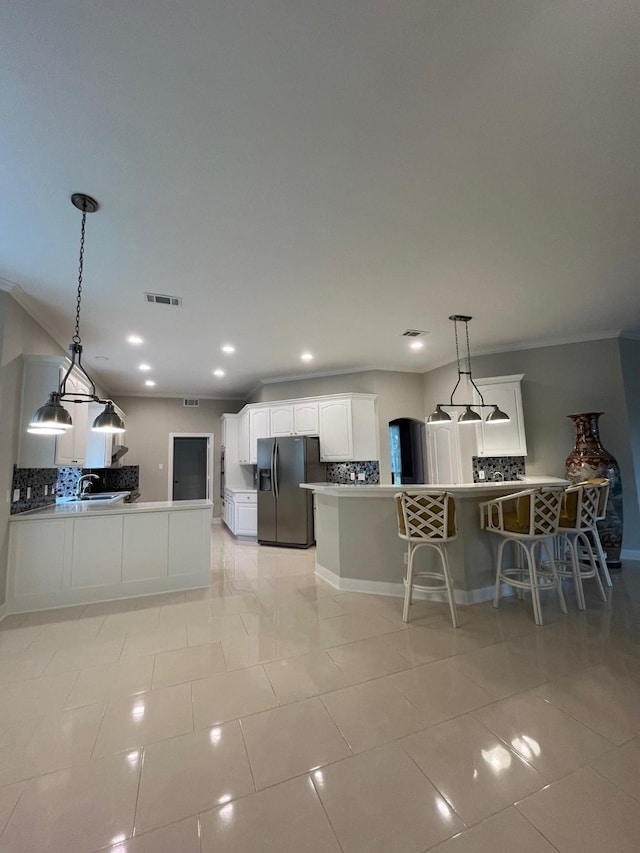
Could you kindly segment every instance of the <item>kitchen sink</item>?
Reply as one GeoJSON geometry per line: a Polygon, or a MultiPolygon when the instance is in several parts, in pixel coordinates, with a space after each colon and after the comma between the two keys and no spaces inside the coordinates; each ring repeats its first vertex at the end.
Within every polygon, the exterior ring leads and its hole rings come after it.
{"type": "Polygon", "coordinates": [[[129,492],[114,492],[110,493],[106,492],[89,494],[83,496],[70,498],[68,502],[84,502],[88,501],[99,502],[115,502],[119,499],[124,499],[129,492]]]}

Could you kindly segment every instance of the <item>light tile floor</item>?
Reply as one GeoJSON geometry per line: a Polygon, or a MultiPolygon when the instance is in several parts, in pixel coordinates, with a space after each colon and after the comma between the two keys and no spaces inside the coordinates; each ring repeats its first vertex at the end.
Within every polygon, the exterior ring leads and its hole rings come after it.
{"type": "Polygon", "coordinates": [[[589,590],[587,612],[579,615],[568,587],[569,615],[562,615],[551,598],[544,601],[547,625],[536,629],[528,602],[505,600],[497,612],[488,603],[460,609],[462,627],[451,629],[445,604],[416,602],[410,627],[401,622],[401,600],[339,592],[314,577],[314,552],[267,548],[235,540],[219,525],[212,532],[212,580],[208,589],[5,618],[0,625],[0,853],[226,853],[423,853],[481,853],[498,849],[516,853],[623,853],[640,850],[640,564],[625,564],[605,606],[589,590]]]}

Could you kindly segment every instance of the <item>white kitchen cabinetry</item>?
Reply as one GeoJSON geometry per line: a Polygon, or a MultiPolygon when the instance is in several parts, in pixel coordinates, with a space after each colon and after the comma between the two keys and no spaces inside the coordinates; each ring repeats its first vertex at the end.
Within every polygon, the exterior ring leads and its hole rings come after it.
{"type": "Polygon", "coordinates": [[[210,581],[210,538],[211,506],[149,510],[142,504],[62,514],[53,518],[14,518],[10,523],[7,598],[9,612],[19,612],[207,586],[210,581]]]}
{"type": "Polygon", "coordinates": [[[319,400],[319,423],[320,451],[322,461],[330,461],[375,460],[379,458],[378,439],[378,428],[374,397],[369,395],[345,395],[344,397],[319,400]]]}
{"type": "Polygon", "coordinates": [[[294,435],[319,435],[319,406],[317,401],[307,401],[272,406],[270,410],[270,437],[280,437],[294,435]]]}
{"type": "MultiPolygon", "coordinates": [[[[61,466],[82,466],[85,460],[88,419],[87,404],[64,401],[63,405],[70,413],[73,423],[73,428],[58,436],[41,436],[28,433],[27,429],[33,415],[47,400],[50,393],[58,389],[60,379],[69,366],[69,360],[62,356],[28,356],[23,356],[23,378],[18,459],[18,468],[51,468],[61,466]]],[[[89,391],[81,377],[72,373],[67,382],[68,390],[84,393],[89,391]]]]}
{"type": "Polygon", "coordinates": [[[257,537],[257,493],[253,490],[245,491],[225,490],[225,507],[223,521],[231,532],[237,537],[257,537]]]}
{"type": "MultiPolygon", "coordinates": [[[[523,413],[521,387],[522,374],[478,379],[476,383],[487,403],[494,404],[509,415],[510,421],[505,423],[487,424],[484,419],[489,409],[482,410],[484,421],[476,426],[477,456],[486,457],[515,456],[527,456],[527,449],[523,413]]],[[[474,402],[480,402],[478,395],[474,391],[474,402]]]]}
{"type": "Polygon", "coordinates": [[[257,464],[257,439],[270,437],[270,409],[267,405],[258,407],[248,407],[241,412],[239,423],[239,463],[244,464],[257,464]]]}

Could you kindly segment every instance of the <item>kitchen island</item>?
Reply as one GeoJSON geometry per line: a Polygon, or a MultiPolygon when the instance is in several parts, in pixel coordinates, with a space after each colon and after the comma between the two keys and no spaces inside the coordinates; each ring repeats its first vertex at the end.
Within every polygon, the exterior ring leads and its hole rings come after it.
{"type": "MultiPolygon", "coordinates": [[[[457,538],[447,545],[457,603],[468,604],[492,598],[495,573],[496,536],[480,530],[479,506],[483,501],[535,487],[566,486],[569,481],[551,476],[532,476],[516,481],[439,485],[341,485],[326,483],[301,484],[301,488],[312,489],[315,497],[316,574],[339,589],[400,596],[404,594],[403,582],[406,542],[398,537],[397,519],[394,495],[402,490],[413,491],[430,490],[449,491],[456,501],[457,538]]],[[[439,560],[433,549],[422,548],[416,558],[417,571],[439,560]]]]}
{"type": "Polygon", "coordinates": [[[59,503],[53,506],[11,516],[7,589],[7,612],[13,613],[203,587],[210,583],[210,530],[213,503],[207,500],[129,503],[89,501],[59,503]]]}

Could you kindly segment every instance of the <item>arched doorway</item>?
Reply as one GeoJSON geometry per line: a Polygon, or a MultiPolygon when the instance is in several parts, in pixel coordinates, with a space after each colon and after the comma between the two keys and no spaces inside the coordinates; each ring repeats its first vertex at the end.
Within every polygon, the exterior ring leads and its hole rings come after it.
{"type": "Polygon", "coordinates": [[[425,444],[424,423],[418,420],[409,418],[398,418],[389,422],[389,434],[392,484],[421,484],[425,482],[425,444]]]}

